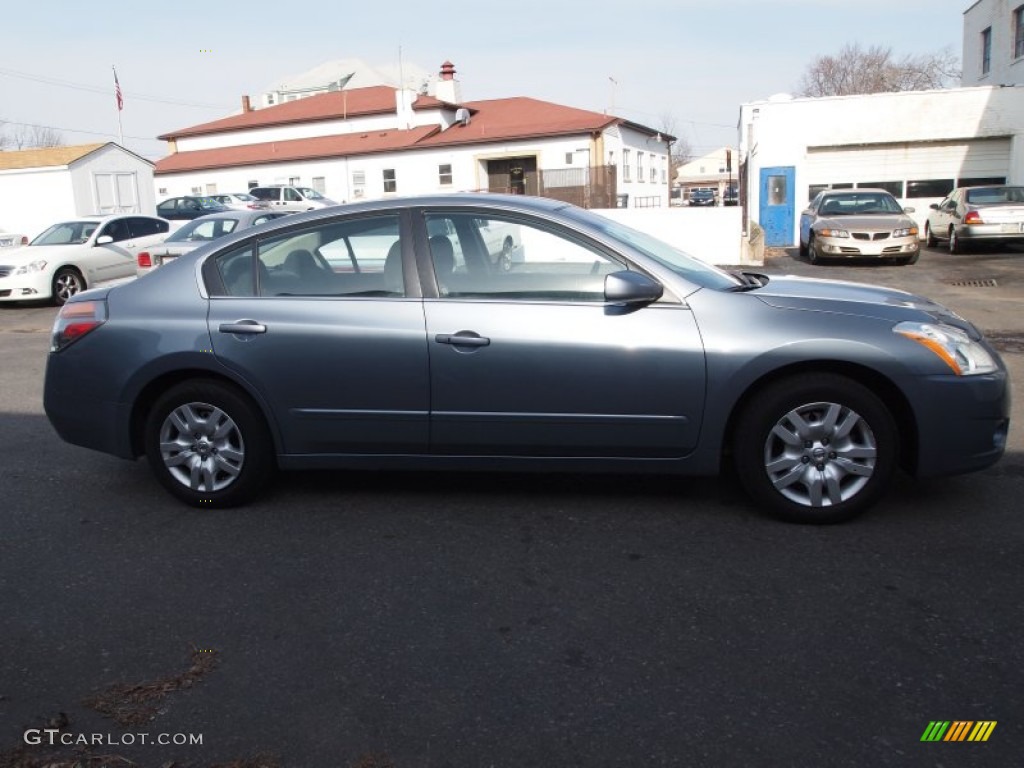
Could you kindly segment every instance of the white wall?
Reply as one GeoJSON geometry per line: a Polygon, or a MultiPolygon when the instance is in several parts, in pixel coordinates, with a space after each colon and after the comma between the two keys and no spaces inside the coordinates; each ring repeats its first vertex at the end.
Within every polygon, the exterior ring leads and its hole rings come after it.
{"type": "Polygon", "coordinates": [[[649,234],[674,246],[707,263],[722,265],[741,265],[741,211],[739,207],[714,207],[702,208],[674,207],[670,208],[626,209],[599,209],[594,212],[649,234]]]}
{"type": "Polygon", "coordinates": [[[70,171],[65,167],[2,171],[0,175],[0,229],[24,234],[32,238],[58,219],[77,215],[70,171]]]}
{"type": "Polygon", "coordinates": [[[1024,84],[1024,57],[1014,59],[1013,10],[1020,6],[1020,0],[979,0],[964,12],[962,54],[962,86],[985,85],[1024,84]],[[982,74],[982,31],[988,27],[992,29],[990,67],[989,73],[982,74]]]}

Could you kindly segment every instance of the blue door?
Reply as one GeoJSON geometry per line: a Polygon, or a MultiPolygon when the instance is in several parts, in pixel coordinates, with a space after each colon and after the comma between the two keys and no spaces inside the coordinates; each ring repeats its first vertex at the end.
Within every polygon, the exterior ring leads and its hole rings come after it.
{"type": "Polygon", "coordinates": [[[760,199],[759,222],[765,232],[765,245],[773,247],[788,247],[794,245],[795,194],[794,185],[794,166],[762,168],[760,172],[760,199]]]}

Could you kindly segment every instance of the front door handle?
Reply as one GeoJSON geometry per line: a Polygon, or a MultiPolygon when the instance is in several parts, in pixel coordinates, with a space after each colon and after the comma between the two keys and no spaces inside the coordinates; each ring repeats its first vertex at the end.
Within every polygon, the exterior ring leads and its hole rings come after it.
{"type": "Polygon", "coordinates": [[[265,333],[267,329],[265,325],[252,320],[243,320],[233,323],[222,323],[219,327],[220,333],[237,334],[260,334],[265,333]]]}
{"type": "Polygon", "coordinates": [[[438,343],[460,346],[482,347],[490,345],[490,339],[469,331],[461,331],[454,334],[437,334],[434,340],[438,343]]]}

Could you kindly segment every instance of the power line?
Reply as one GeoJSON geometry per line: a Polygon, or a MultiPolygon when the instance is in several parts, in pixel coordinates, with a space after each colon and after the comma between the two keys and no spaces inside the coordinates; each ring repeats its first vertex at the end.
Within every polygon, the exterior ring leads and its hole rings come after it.
{"type": "MultiPolygon", "coordinates": [[[[0,68],[0,75],[17,78],[80,91],[109,95],[113,93],[113,87],[100,87],[84,84],[2,68],[0,68]]],[[[177,106],[222,110],[227,108],[223,105],[203,104],[162,98],[131,91],[126,91],[124,95],[133,99],[177,106]]]]}
{"type": "MultiPolygon", "coordinates": [[[[0,125],[10,125],[63,131],[84,134],[116,138],[117,134],[110,132],[99,132],[80,129],[23,122],[0,119],[0,125]]],[[[125,136],[125,138],[146,141],[151,141],[163,143],[161,140],[153,137],[129,136],[125,136]]]]}

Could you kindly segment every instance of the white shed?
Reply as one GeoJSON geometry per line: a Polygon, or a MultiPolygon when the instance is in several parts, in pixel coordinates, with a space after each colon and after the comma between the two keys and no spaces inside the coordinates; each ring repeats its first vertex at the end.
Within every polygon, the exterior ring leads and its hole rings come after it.
{"type": "Polygon", "coordinates": [[[153,186],[153,163],[113,142],[82,145],[0,152],[0,229],[24,233],[32,237],[59,219],[84,215],[126,212],[154,214],[156,204],[153,186]]]}

